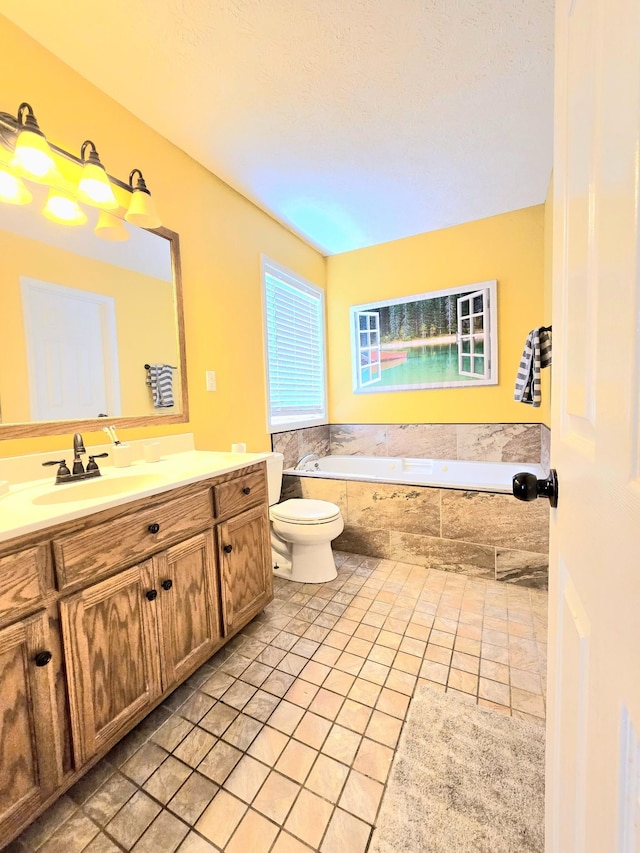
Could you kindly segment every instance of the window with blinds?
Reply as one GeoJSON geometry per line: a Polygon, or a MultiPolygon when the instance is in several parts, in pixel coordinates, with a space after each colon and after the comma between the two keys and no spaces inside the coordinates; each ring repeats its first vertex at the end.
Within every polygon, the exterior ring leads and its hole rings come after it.
{"type": "Polygon", "coordinates": [[[322,290],[268,259],[263,258],[262,270],[263,286],[263,304],[265,329],[268,430],[273,432],[285,429],[326,423],[326,380],[324,326],[324,294],[322,290]]]}

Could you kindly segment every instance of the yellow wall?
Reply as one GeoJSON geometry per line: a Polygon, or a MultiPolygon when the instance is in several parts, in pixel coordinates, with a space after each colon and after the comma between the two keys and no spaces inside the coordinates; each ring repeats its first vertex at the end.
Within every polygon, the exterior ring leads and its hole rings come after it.
{"type": "MultiPolygon", "coordinates": [[[[25,276],[75,289],[113,297],[115,309],[120,375],[121,408],[124,415],[133,416],[159,413],[154,408],[144,369],[145,362],[176,364],[178,357],[175,330],[175,314],[172,284],[122,267],[116,268],[103,262],[5,231],[0,231],[0,256],[2,260],[2,284],[0,322],[0,401],[3,424],[29,421],[29,379],[20,286],[20,277],[25,276]]],[[[174,385],[174,398],[179,400],[179,382],[174,385]]]]}
{"type": "MultiPolygon", "coordinates": [[[[327,261],[327,280],[330,419],[332,423],[540,422],[542,410],[513,401],[514,382],[526,337],[531,328],[544,323],[544,207],[540,205],[502,215],[330,257],[327,261]],[[417,294],[493,279],[498,280],[499,385],[486,387],[354,394],[352,390],[349,307],[357,304],[417,294]]],[[[549,375],[545,371],[542,381],[548,384],[549,375]]]]}
{"type": "MultiPolygon", "coordinates": [[[[182,261],[188,373],[191,421],[184,426],[123,431],[123,436],[132,439],[193,430],[198,446],[204,449],[227,449],[232,441],[245,441],[253,452],[271,447],[266,428],[262,333],[260,254],[264,253],[324,288],[326,264],[322,256],[60,61],[0,15],[0,74],[2,97],[1,110],[14,113],[24,100],[31,102],[42,129],[55,144],[76,152],[85,138],[94,140],[108,172],[125,179],[133,167],[141,168],[165,225],[180,234],[182,261]],[[205,391],[205,369],[216,369],[218,392],[205,391]]],[[[68,447],[70,435],[0,442],[0,456],[68,447]]],[[[86,444],[103,442],[103,433],[85,433],[86,444]]]]}

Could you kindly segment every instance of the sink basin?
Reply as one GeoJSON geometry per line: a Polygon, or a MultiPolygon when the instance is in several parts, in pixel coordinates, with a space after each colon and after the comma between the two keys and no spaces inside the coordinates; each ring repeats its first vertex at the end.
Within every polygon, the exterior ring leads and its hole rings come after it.
{"type": "Polygon", "coordinates": [[[163,477],[152,474],[142,474],[112,478],[100,478],[55,486],[48,492],[32,499],[32,503],[38,505],[53,505],[64,504],[120,495],[155,486],[165,482],[163,477]]]}

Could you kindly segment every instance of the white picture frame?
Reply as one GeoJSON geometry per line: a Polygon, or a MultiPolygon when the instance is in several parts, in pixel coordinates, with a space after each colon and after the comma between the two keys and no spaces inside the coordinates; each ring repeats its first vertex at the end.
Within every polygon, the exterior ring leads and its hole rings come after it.
{"type": "Polygon", "coordinates": [[[397,391],[486,386],[498,384],[497,280],[488,280],[435,291],[353,306],[350,311],[353,393],[377,393],[397,391]]]}

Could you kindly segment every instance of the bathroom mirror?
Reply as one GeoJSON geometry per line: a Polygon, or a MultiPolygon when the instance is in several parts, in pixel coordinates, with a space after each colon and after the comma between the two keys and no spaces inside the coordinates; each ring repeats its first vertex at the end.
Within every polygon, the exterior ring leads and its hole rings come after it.
{"type": "Polygon", "coordinates": [[[88,220],[82,227],[70,227],[46,220],[36,199],[30,206],[0,205],[0,439],[38,436],[93,429],[113,423],[121,428],[187,422],[188,411],[178,235],[164,228],[148,231],[122,222],[130,237],[124,242],[110,242],[93,234],[99,211],[86,208],[88,220]],[[171,380],[170,395],[157,395],[147,381],[154,373],[145,366],[166,365],[171,380]]]}

